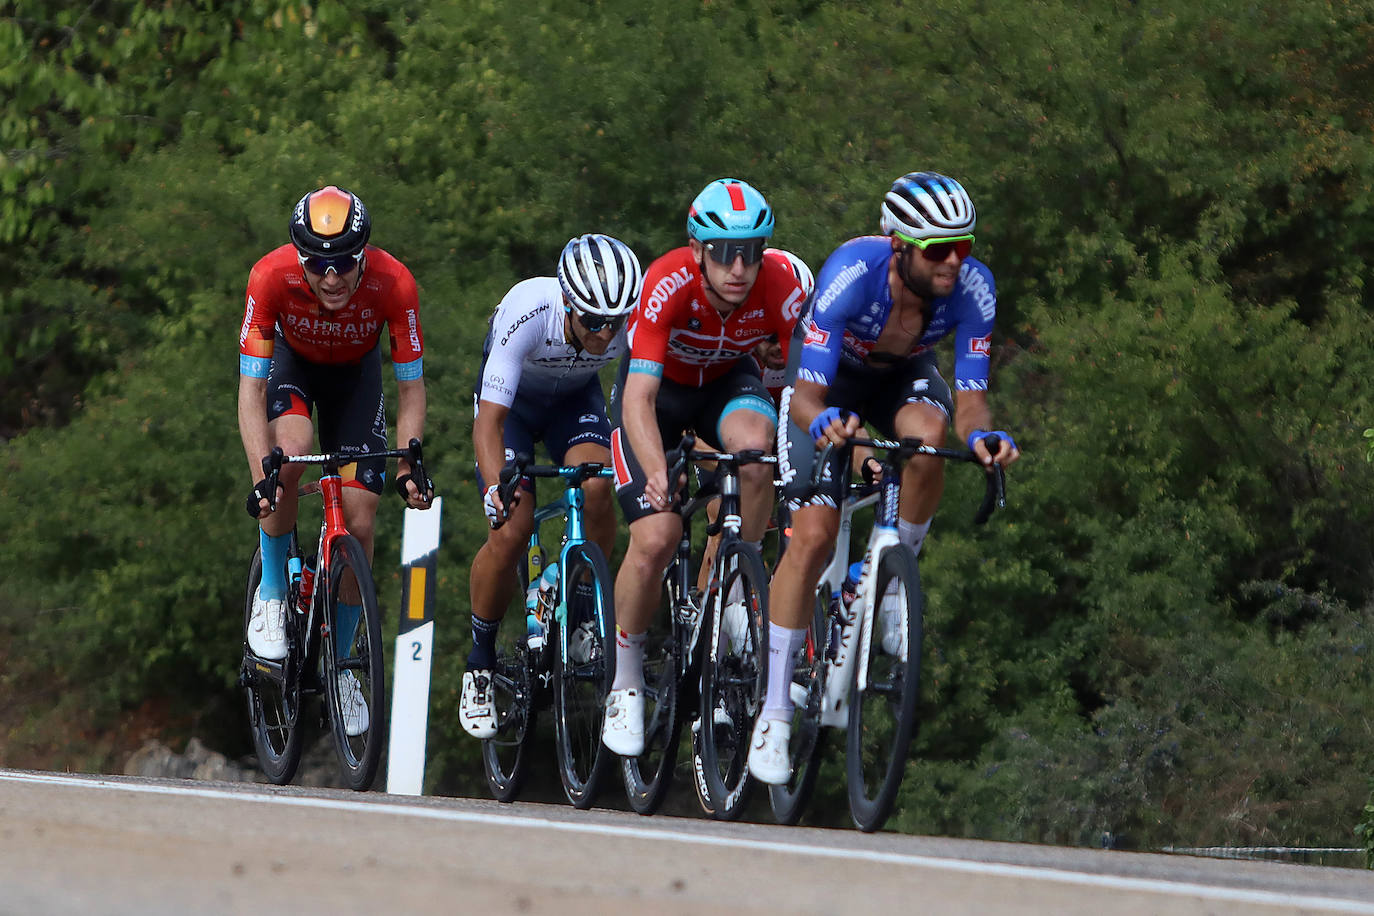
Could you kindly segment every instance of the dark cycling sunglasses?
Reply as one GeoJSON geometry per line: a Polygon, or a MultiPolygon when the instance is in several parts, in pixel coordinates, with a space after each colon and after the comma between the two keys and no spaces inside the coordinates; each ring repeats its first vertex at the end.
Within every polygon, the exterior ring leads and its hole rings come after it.
{"type": "Polygon", "coordinates": [[[946,260],[952,250],[961,261],[969,256],[974,240],[974,235],[968,235],[949,238],[917,239],[907,237],[899,234],[899,238],[918,248],[925,259],[937,263],[946,260]]]}
{"type": "Polygon", "coordinates": [[[761,261],[767,240],[763,238],[751,238],[747,239],[724,239],[705,243],[704,247],[714,261],[725,266],[731,265],[737,257],[742,257],[746,266],[751,266],[761,261]]]}
{"type": "Polygon", "coordinates": [[[578,313],[578,319],[585,329],[592,333],[598,333],[609,326],[614,331],[618,331],[628,317],[624,315],[610,317],[578,313]]]}
{"type": "Polygon", "coordinates": [[[305,257],[298,254],[298,260],[303,268],[314,275],[325,276],[331,269],[341,276],[347,274],[358,266],[361,260],[362,251],[355,255],[346,255],[330,257],[305,257]]]}

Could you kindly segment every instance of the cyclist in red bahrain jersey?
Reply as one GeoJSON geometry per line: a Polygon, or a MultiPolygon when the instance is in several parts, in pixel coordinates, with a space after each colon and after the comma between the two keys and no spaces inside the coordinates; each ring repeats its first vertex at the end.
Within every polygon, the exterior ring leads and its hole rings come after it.
{"type": "MultiPolygon", "coordinates": [[[[371,559],[375,517],[384,480],[384,460],[366,458],[367,453],[388,449],[381,375],[380,336],[387,331],[398,387],[397,434],[400,442],[423,438],[426,398],[422,371],[423,341],[416,282],[407,268],[384,250],[367,244],[371,229],[370,216],[360,200],[351,192],[331,185],[305,195],[296,206],[289,227],[290,242],[265,255],[251,269],[240,339],[239,427],[257,499],[263,576],[250,618],[247,637],[251,652],[269,660],[285,657],[285,553],[297,516],[297,489],[303,466],[286,464],[281,471],[275,510],[270,510],[261,461],[277,445],[289,455],[310,453],[317,429],[322,451],[357,454],[360,460],[342,467],[345,522],[371,559]]],[[[398,487],[410,507],[428,509],[432,493],[421,491],[403,458],[398,465],[398,487]]],[[[366,730],[368,712],[355,682],[340,686],[357,701],[346,718],[350,734],[366,730]]],[[[336,632],[353,632],[346,616],[359,610],[340,606],[336,632]]]]}

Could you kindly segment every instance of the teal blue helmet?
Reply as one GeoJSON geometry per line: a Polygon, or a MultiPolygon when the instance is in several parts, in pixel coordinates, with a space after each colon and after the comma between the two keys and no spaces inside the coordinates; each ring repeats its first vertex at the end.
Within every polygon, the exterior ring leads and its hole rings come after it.
{"type": "Polygon", "coordinates": [[[722,178],[709,183],[695,198],[689,211],[687,226],[689,236],[702,242],[720,239],[766,239],[771,237],[774,227],[774,213],[762,194],[745,182],[730,178],[722,178]]]}

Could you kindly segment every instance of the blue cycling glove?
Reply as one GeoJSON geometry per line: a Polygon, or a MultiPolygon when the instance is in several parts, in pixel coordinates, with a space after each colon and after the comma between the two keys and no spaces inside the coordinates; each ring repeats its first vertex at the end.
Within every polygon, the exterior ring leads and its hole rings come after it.
{"type": "Polygon", "coordinates": [[[976,451],[975,447],[975,443],[979,440],[991,435],[996,435],[1011,446],[1015,450],[1017,446],[1011,434],[1003,430],[998,430],[988,431],[980,429],[975,429],[969,435],[967,442],[968,447],[970,451],[976,451]]]}
{"type": "Polygon", "coordinates": [[[836,407],[832,406],[824,409],[810,424],[808,430],[813,440],[820,441],[824,436],[824,431],[833,421],[838,420],[843,423],[849,416],[848,412],[836,407]]]}

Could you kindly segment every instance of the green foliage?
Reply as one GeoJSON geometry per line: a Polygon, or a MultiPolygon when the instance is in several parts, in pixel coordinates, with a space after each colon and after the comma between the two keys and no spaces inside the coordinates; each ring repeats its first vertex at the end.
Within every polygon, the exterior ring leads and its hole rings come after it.
{"type": "MultiPolygon", "coordinates": [[[[1374,436],[1368,425],[1374,334],[1364,293],[1371,263],[1373,32],[1369,4],[1025,4],[963,0],[872,8],[840,1],[385,4],[372,0],[63,3],[23,0],[0,18],[0,234],[8,269],[0,287],[0,523],[8,533],[0,573],[12,598],[0,612],[9,650],[105,715],[163,694],[208,708],[232,692],[251,524],[237,507],[248,481],[234,423],[234,349],[248,267],[284,239],[288,210],[305,190],[331,181],[357,190],[375,214],[374,241],[406,261],[422,284],[430,409],[426,442],[446,501],[430,740],[431,788],[482,792],[476,746],[455,725],[459,676],[467,645],[467,571],[485,528],[471,485],[469,400],[488,312],[517,278],[548,273],[564,239],[592,229],[621,235],[647,261],[682,241],[685,204],[708,179],[731,174],[760,186],[780,213],[777,242],[818,265],[840,240],[875,229],[879,193],[896,174],[927,166],[961,177],[979,205],[978,254],[996,271],[1000,295],[993,402],[1026,454],[1011,474],[1009,509],[982,530],[967,523],[982,483],[954,470],[921,566],[930,602],[924,724],[894,822],[900,829],[1070,843],[1342,842],[1373,747],[1360,711],[1371,699],[1365,644],[1374,577],[1374,436]]],[[[384,606],[398,597],[396,503],[383,502],[376,556],[384,606]]],[[[842,774],[832,746],[816,820],[844,824],[842,774]]]]}

